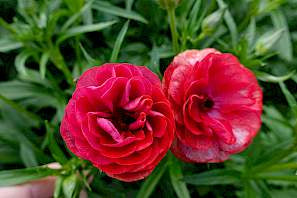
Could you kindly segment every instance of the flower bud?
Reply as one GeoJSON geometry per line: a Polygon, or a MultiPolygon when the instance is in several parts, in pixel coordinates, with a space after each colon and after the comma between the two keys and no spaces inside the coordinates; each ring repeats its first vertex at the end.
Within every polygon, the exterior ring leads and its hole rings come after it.
{"type": "Polygon", "coordinates": [[[281,37],[284,31],[284,29],[279,29],[279,30],[272,32],[267,33],[269,34],[265,34],[262,36],[257,40],[255,50],[257,55],[263,55],[268,52],[281,37]]]}
{"type": "Polygon", "coordinates": [[[172,9],[176,8],[178,4],[179,4],[181,0],[157,0],[161,8],[162,7],[164,9],[172,9]]]}
{"type": "Polygon", "coordinates": [[[207,35],[213,32],[218,26],[221,21],[221,20],[226,9],[226,7],[222,7],[224,8],[221,8],[205,18],[204,19],[202,22],[202,30],[203,34],[207,35]]]}

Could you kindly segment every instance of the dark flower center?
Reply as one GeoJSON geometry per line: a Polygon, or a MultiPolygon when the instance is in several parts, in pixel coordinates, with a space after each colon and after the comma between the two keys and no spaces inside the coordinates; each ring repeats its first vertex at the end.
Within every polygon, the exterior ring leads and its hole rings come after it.
{"type": "Polygon", "coordinates": [[[198,103],[198,108],[201,110],[199,111],[205,112],[209,111],[213,108],[214,104],[214,101],[206,95],[201,95],[203,96],[199,96],[198,103]]]}
{"type": "Polygon", "coordinates": [[[211,99],[207,98],[204,102],[203,104],[204,108],[209,109],[213,107],[214,105],[214,103],[211,99]]]}
{"type": "Polygon", "coordinates": [[[113,116],[112,121],[115,127],[119,130],[124,131],[128,130],[129,125],[136,121],[136,118],[133,117],[131,113],[124,110],[119,110],[113,114],[113,116]]]}

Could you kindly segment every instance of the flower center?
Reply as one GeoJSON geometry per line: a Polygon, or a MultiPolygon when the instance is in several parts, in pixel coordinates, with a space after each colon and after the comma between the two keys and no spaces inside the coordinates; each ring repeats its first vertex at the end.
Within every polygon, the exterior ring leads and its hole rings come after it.
{"type": "Polygon", "coordinates": [[[124,131],[128,130],[130,124],[131,124],[137,120],[132,116],[132,114],[131,113],[124,110],[119,110],[113,114],[113,116],[112,121],[115,127],[119,130],[124,131]]]}
{"type": "Polygon", "coordinates": [[[214,105],[214,101],[206,95],[200,95],[202,96],[197,96],[199,97],[198,102],[199,109],[204,112],[211,110],[214,105]]]}
{"type": "Polygon", "coordinates": [[[214,102],[209,98],[208,98],[204,101],[203,106],[204,108],[209,109],[213,107],[214,106],[214,102]]]}

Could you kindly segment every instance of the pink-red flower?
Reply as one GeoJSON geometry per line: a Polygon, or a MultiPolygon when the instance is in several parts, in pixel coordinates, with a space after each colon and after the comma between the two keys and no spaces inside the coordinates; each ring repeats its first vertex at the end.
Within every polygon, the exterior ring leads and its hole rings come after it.
{"type": "Polygon", "coordinates": [[[242,65],[233,55],[221,53],[214,49],[205,49],[203,50],[188,50],[176,56],[165,72],[163,80],[163,89],[172,105],[174,111],[176,123],[176,136],[171,149],[176,156],[186,161],[193,162],[220,162],[228,159],[229,155],[242,151],[249,145],[261,126],[262,98],[262,92],[253,73],[242,65]]]}
{"type": "Polygon", "coordinates": [[[110,176],[128,182],[142,179],[150,174],[155,167],[164,156],[170,147],[174,137],[174,120],[172,111],[169,102],[162,91],[160,81],[156,75],[146,68],[124,63],[119,63],[115,64],[105,64],[99,67],[94,67],[86,71],[79,79],[74,93],[65,110],[65,114],[60,128],[61,134],[69,149],[76,155],[87,160],[110,176]]]}

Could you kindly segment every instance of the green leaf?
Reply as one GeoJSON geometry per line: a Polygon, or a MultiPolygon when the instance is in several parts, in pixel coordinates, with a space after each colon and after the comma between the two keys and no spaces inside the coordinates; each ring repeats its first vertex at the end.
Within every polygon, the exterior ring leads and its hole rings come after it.
{"type": "Polygon", "coordinates": [[[163,160],[153,172],[143,183],[136,197],[137,198],[147,198],[151,195],[159,181],[162,176],[167,168],[167,161],[163,160]]]}
{"type": "Polygon", "coordinates": [[[175,157],[171,156],[170,155],[169,171],[171,182],[174,189],[178,197],[179,198],[190,198],[190,194],[185,183],[182,179],[183,179],[183,175],[181,167],[179,162],[175,157]]]}
{"type": "Polygon", "coordinates": [[[297,104],[296,100],[289,90],[287,89],[286,85],[282,82],[279,83],[279,84],[282,91],[285,96],[286,99],[288,103],[295,115],[297,118],[297,104]]]}
{"type": "Polygon", "coordinates": [[[132,8],[132,6],[134,2],[134,0],[127,0],[126,3],[126,8],[127,10],[131,10],[132,8]]]}
{"type": "MultiPolygon", "coordinates": [[[[235,21],[232,16],[229,10],[227,8],[224,13],[224,19],[226,23],[231,34],[231,38],[233,47],[235,47],[237,43],[238,38],[238,34],[237,27],[235,21]]],[[[222,0],[217,0],[217,2],[219,6],[221,9],[225,7],[226,7],[226,3],[222,0]]]]}
{"type": "Polygon", "coordinates": [[[4,38],[0,40],[0,52],[8,52],[12,50],[17,49],[23,46],[21,42],[11,40],[7,38],[4,38]]]}
{"type": "Polygon", "coordinates": [[[288,181],[297,182],[297,177],[294,172],[290,175],[289,176],[287,172],[282,173],[284,172],[276,172],[278,173],[270,172],[272,173],[268,172],[270,173],[259,173],[253,176],[255,178],[260,179],[273,180],[284,181],[288,181]]]}
{"type": "Polygon", "coordinates": [[[259,80],[266,82],[276,83],[285,81],[292,77],[295,73],[295,71],[293,71],[285,75],[281,76],[276,76],[263,72],[258,71],[254,71],[254,72],[259,80]]]}
{"type": "Polygon", "coordinates": [[[118,35],[115,43],[113,49],[112,54],[110,60],[110,62],[115,62],[117,61],[119,52],[123,41],[129,26],[129,19],[124,25],[118,35]]]}
{"type": "Polygon", "coordinates": [[[277,48],[276,48],[280,56],[281,57],[286,60],[288,61],[292,61],[293,57],[293,49],[288,26],[286,18],[283,13],[279,8],[278,10],[274,10],[271,14],[272,21],[274,25],[275,28],[280,29],[284,29],[284,32],[281,37],[277,44],[277,48]]]}
{"type": "Polygon", "coordinates": [[[282,189],[275,189],[271,190],[272,197],[275,198],[291,198],[296,196],[297,192],[297,190],[295,189],[286,189],[280,188],[282,189]]]}
{"type": "Polygon", "coordinates": [[[85,0],[64,0],[64,1],[71,11],[74,12],[74,13],[79,11],[79,10],[83,5],[85,0]]]}
{"type": "Polygon", "coordinates": [[[27,73],[25,65],[26,60],[34,53],[31,51],[29,51],[25,50],[24,52],[23,50],[20,54],[19,53],[15,59],[15,64],[16,70],[21,74],[19,75],[23,75],[26,76],[27,74],[27,73]]]}
{"type": "Polygon", "coordinates": [[[97,61],[92,57],[91,56],[85,49],[82,45],[81,42],[79,45],[82,52],[86,60],[89,64],[95,63],[97,61]]]}
{"type": "Polygon", "coordinates": [[[74,198],[77,190],[78,184],[78,180],[76,175],[72,175],[68,176],[68,177],[64,179],[63,184],[63,191],[65,198],[74,198]]]}
{"type": "Polygon", "coordinates": [[[240,172],[235,170],[223,169],[214,169],[216,170],[212,170],[204,172],[197,174],[186,176],[184,177],[184,181],[187,183],[195,185],[216,185],[221,184],[219,185],[226,184],[235,184],[240,182],[240,172]]]}
{"type": "Polygon", "coordinates": [[[160,67],[159,69],[160,63],[160,48],[154,45],[150,53],[151,58],[151,62],[148,66],[149,69],[155,73],[159,75],[160,79],[161,78],[160,67]]]}
{"type": "Polygon", "coordinates": [[[19,150],[18,152],[17,148],[11,146],[6,143],[8,142],[4,141],[2,143],[1,136],[0,138],[0,158],[1,164],[20,164],[21,162],[21,160],[19,156],[19,150]]]}
{"type": "Polygon", "coordinates": [[[133,11],[128,10],[117,7],[107,2],[103,1],[101,1],[97,0],[97,2],[96,0],[92,6],[93,9],[110,14],[122,17],[129,19],[138,21],[144,23],[148,23],[148,21],[143,17],[137,13],[133,11]]]}
{"type": "Polygon", "coordinates": [[[287,163],[281,163],[270,166],[262,171],[266,172],[277,171],[284,170],[293,169],[297,169],[297,163],[295,162],[291,162],[287,163]]]}
{"type": "Polygon", "coordinates": [[[49,121],[45,121],[45,123],[48,139],[48,146],[53,157],[56,161],[63,165],[64,164],[68,161],[62,150],[61,150],[59,146],[54,138],[54,135],[53,130],[50,126],[48,122],[49,121]]]}
{"type": "Polygon", "coordinates": [[[20,145],[20,156],[26,167],[33,167],[38,165],[38,163],[35,155],[33,150],[28,144],[22,143],[20,145]]]}
{"type": "MultiPolygon", "coordinates": [[[[200,10],[201,4],[202,1],[200,0],[196,0],[193,6],[189,15],[188,24],[188,29],[191,34],[191,35],[195,33],[194,31],[197,31],[197,26],[200,27],[200,23],[196,23],[199,22],[199,21],[197,21],[198,14],[200,10]]],[[[201,20],[200,20],[201,23],[203,21],[201,20]]]]}
{"type": "Polygon", "coordinates": [[[260,172],[275,164],[280,162],[283,159],[289,155],[292,154],[292,148],[288,146],[290,146],[291,145],[292,139],[290,139],[278,143],[276,144],[267,146],[267,149],[264,149],[264,150],[261,155],[254,159],[254,164],[248,171],[250,175],[260,172]]]}
{"type": "Polygon", "coordinates": [[[248,27],[247,28],[245,35],[245,37],[248,43],[249,48],[248,49],[250,53],[252,51],[255,38],[256,32],[256,21],[254,17],[252,17],[250,21],[250,23],[248,27]]]}
{"type": "Polygon", "coordinates": [[[55,184],[55,188],[53,197],[56,198],[62,197],[60,196],[63,185],[64,178],[62,176],[58,176],[60,177],[57,177],[55,184]]]}
{"type": "Polygon", "coordinates": [[[32,113],[13,101],[0,94],[0,100],[4,102],[4,103],[8,105],[12,108],[26,117],[27,117],[32,121],[33,125],[37,125],[41,120],[38,116],[33,113],[32,113]]]}
{"type": "Polygon", "coordinates": [[[40,68],[39,70],[41,78],[43,79],[45,78],[46,70],[46,65],[49,59],[50,54],[47,52],[46,52],[42,54],[40,61],[40,68]]]}
{"type": "Polygon", "coordinates": [[[53,175],[57,175],[60,171],[60,170],[51,169],[43,166],[39,166],[39,167],[28,168],[24,169],[20,169],[10,170],[0,171],[0,186],[6,186],[15,185],[30,181],[53,175]]]}
{"type": "Polygon", "coordinates": [[[65,32],[80,16],[90,8],[94,0],[91,0],[89,1],[81,8],[79,12],[77,12],[68,19],[64,24],[61,29],[61,32],[65,32]]]}
{"type": "Polygon", "coordinates": [[[71,37],[85,33],[90,32],[98,31],[107,28],[117,22],[115,21],[111,21],[107,22],[103,22],[95,24],[86,25],[73,27],[64,32],[59,38],[58,37],[57,43],[61,43],[63,41],[71,37]]]}
{"type": "MultiPolygon", "coordinates": [[[[41,86],[31,83],[19,81],[8,81],[4,82],[0,82],[0,93],[7,98],[11,99],[12,100],[22,99],[21,102],[28,102],[28,103],[38,107],[47,106],[57,107],[60,105],[62,105],[60,101],[55,97],[55,94],[53,94],[53,90],[48,89],[45,87],[41,86]]],[[[39,73],[38,76],[40,77],[39,73]]]]}
{"type": "Polygon", "coordinates": [[[259,189],[255,182],[251,180],[248,180],[244,182],[244,198],[257,198],[260,196],[257,196],[259,191],[259,189]]]}

